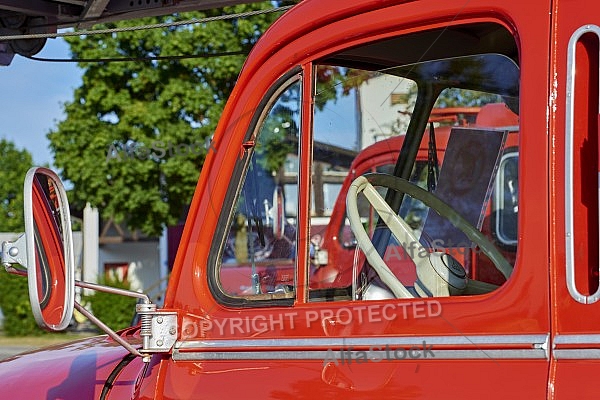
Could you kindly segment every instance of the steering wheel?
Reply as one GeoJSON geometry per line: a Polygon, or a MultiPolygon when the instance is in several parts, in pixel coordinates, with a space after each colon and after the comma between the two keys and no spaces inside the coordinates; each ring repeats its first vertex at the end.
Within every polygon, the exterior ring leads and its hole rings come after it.
{"type": "Polygon", "coordinates": [[[443,217],[447,219],[481,249],[499,271],[508,279],[513,268],[496,247],[478,230],[451,207],[431,193],[404,179],[387,174],[373,173],[357,177],[352,183],[346,197],[348,219],[358,245],[364,253],[369,263],[397,298],[415,297],[398,279],[392,272],[376,250],[364,228],[358,211],[357,196],[362,192],[402,247],[409,244],[415,251],[407,251],[416,265],[417,279],[415,289],[421,297],[446,296],[453,294],[478,294],[490,292],[495,289],[496,285],[469,279],[462,265],[450,255],[443,252],[428,252],[421,244],[408,224],[394,212],[373,186],[380,186],[404,193],[420,201],[443,217]]]}

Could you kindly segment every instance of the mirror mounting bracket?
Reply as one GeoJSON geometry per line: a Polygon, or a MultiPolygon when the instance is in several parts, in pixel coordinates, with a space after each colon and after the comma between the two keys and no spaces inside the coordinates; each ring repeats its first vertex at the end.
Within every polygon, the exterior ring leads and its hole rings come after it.
{"type": "Polygon", "coordinates": [[[140,335],[142,339],[142,349],[137,349],[132,346],[109,327],[87,310],[77,303],[74,304],[78,310],[112,338],[128,350],[132,354],[136,356],[142,357],[144,362],[150,362],[150,353],[167,352],[171,351],[176,341],[178,332],[177,323],[177,313],[169,311],[157,311],[157,305],[152,303],[146,294],[124,289],[110,287],[88,282],[84,282],[76,280],[74,285],[83,288],[120,295],[137,298],[143,302],[136,304],[136,311],[140,316],[141,324],[140,331],[140,335]]]}
{"type": "Polygon", "coordinates": [[[136,311],[141,317],[141,324],[140,335],[143,340],[143,352],[169,352],[173,347],[176,341],[178,332],[177,325],[177,313],[169,311],[156,311],[156,304],[136,304],[136,311]]]}
{"type": "Polygon", "coordinates": [[[75,308],[107,334],[114,340],[135,356],[141,357],[144,362],[149,362],[151,358],[151,353],[170,352],[174,345],[177,338],[177,312],[156,311],[156,304],[138,304],[135,309],[142,316],[140,335],[143,341],[141,350],[133,346],[81,305],[75,301],[75,308]],[[139,311],[145,308],[148,310],[153,309],[153,311],[139,311]],[[141,308],[138,306],[147,306],[141,308]]]}
{"type": "Polygon", "coordinates": [[[1,256],[1,261],[7,271],[21,275],[26,275],[26,270],[28,266],[27,259],[26,238],[25,234],[21,234],[14,242],[5,241],[2,243],[1,256]],[[21,265],[24,269],[15,267],[15,265],[21,265]]]}

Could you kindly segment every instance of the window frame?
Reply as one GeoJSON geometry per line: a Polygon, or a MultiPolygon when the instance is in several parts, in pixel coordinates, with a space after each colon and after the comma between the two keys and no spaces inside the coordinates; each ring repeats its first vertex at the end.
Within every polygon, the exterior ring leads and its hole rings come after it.
{"type": "MultiPolygon", "coordinates": [[[[248,171],[254,151],[253,149],[244,153],[235,166],[230,181],[237,183],[229,185],[218,220],[217,227],[211,246],[207,268],[208,287],[211,293],[218,303],[231,307],[292,306],[300,294],[297,289],[298,281],[294,281],[294,290],[291,295],[286,293],[280,295],[276,293],[265,295],[233,296],[229,294],[224,290],[220,280],[220,272],[222,264],[222,259],[235,211],[235,205],[241,193],[245,179],[245,175],[248,171]]],[[[300,111],[299,118],[302,120],[303,86],[304,77],[301,67],[295,67],[275,81],[271,87],[265,94],[251,120],[244,137],[243,143],[253,140],[257,137],[264,121],[282,93],[294,84],[299,83],[300,91],[300,111]]],[[[296,272],[294,279],[296,280],[298,266],[297,247],[294,268],[296,272]]],[[[299,126],[300,130],[299,136],[303,134],[301,121],[299,126]]],[[[298,241],[298,229],[295,236],[298,241]]]]}

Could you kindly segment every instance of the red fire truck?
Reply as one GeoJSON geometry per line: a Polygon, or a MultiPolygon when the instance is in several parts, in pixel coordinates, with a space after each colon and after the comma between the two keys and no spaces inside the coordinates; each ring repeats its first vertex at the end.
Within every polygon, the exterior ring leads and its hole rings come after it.
{"type": "Polygon", "coordinates": [[[3,395],[12,398],[190,399],[209,398],[482,398],[596,398],[595,378],[600,357],[598,222],[600,3],[556,0],[546,2],[351,0],[336,2],[305,0],[283,15],[264,35],[249,56],[223,114],[198,182],[162,309],[158,309],[145,296],[74,280],[68,206],[60,180],[50,170],[34,169],[26,176],[26,236],[3,246],[3,261],[10,271],[28,275],[33,313],[41,326],[52,331],[64,329],[75,307],[106,330],[108,335],[16,356],[0,363],[3,395]],[[141,325],[114,333],[75,301],[75,286],[138,296],[141,325]],[[476,107],[498,107],[492,115],[512,115],[505,121],[437,122],[433,110],[476,107]]]}

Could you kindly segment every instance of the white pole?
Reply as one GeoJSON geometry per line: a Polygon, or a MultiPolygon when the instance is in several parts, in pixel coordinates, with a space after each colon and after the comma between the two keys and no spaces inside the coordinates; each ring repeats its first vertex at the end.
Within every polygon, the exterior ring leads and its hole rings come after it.
{"type": "Polygon", "coordinates": [[[168,267],[168,231],[167,227],[164,227],[161,235],[159,241],[159,278],[160,282],[159,287],[159,292],[161,295],[161,299],[158,303],[162,306],[167,285],[168,267]]]}
{"type": "Polygon", "coordinates": [[[82,277],[83,281],[96,283],[100,272],[99,269],[99,217],[98,210],[87,203],[83,215],[83,272],[82,277]]]}

